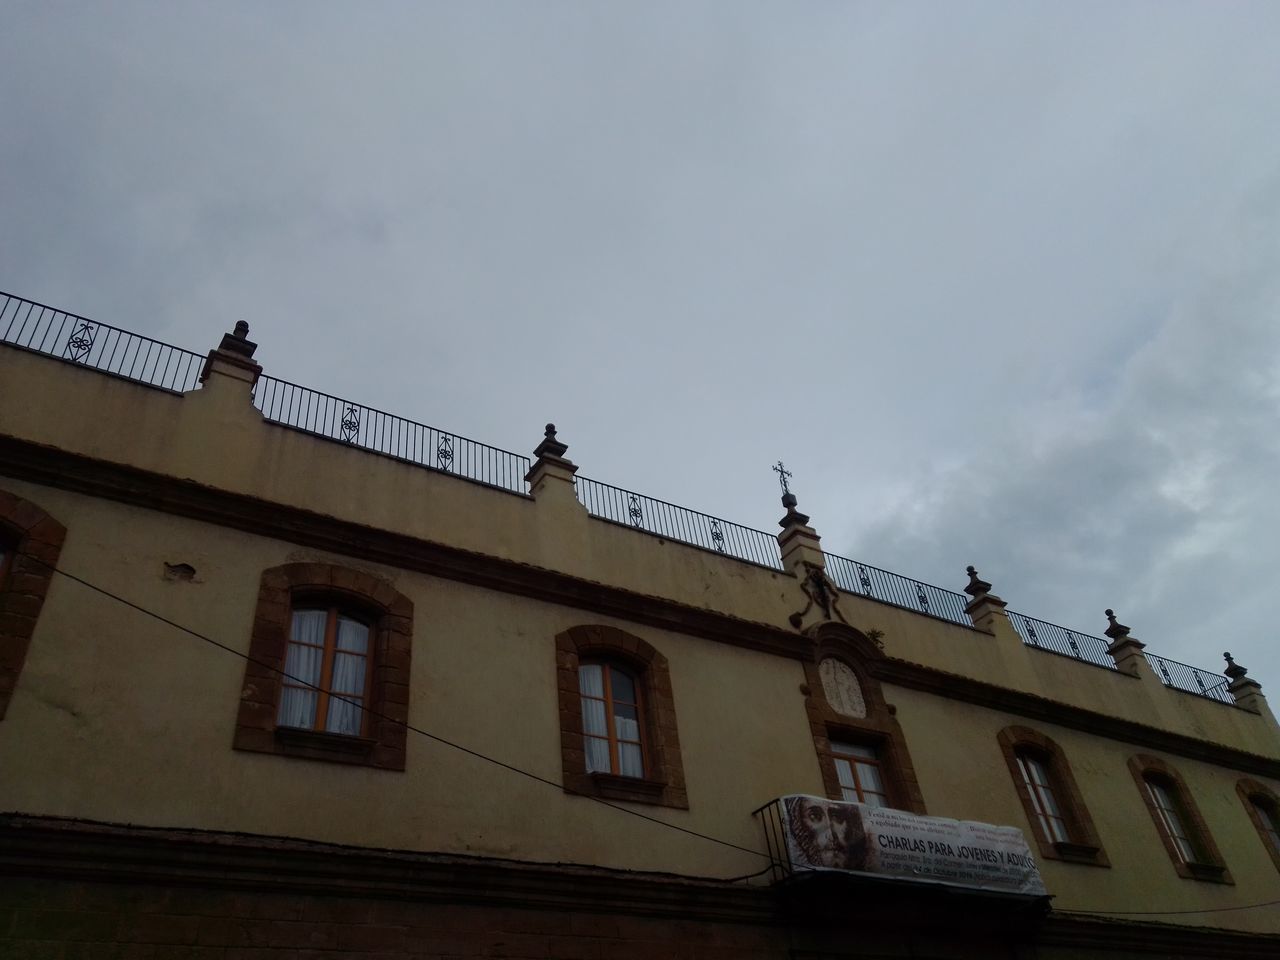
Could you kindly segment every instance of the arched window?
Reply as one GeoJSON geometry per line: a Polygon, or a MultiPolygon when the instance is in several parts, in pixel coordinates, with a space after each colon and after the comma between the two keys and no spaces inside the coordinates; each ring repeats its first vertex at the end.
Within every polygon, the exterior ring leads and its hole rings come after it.
{"type": "Polygon", "coordinates": [[[1247,812],[1257,831],[1264,846],[1276,867],[1280,870],[1280,799],[1272,789],[1256,780],[1242,779],[1237,784],[1237,792],[1245,806],[1247,812]]]}
{"type": "Polygon", "coordinates": [[[413,615],[413,604],[389,585],[368,573],[326,563],[291,563],[263,572],[233,745],[237,749],[401,770],[405,769],[413,615]]]}
{"type": "Polygon", "coordinates": [[[1067,757],[1055,741],[1036,730],[1021,726],[1011,726],[1001,731],[997,738],[1042,857],[1109,867],[1109,862],[1071,770],[1067,757]]]}
{"type": "Polygon", "coordinates": [[[606,662],[581,662],[579,668],[579,674],[587,773],[610,773],[627,777],[644,778],[646,770],[643,728],[645,724],[640,683],[634,673],[619,665],[606,662]]]}
{"type": "Polygon", "coordinates": [[[1130,758],[1129,766],[1165,848],[1179,875],[1185,878],[1228,883],[1233,881],[1198,809],[1181,776],[1171,764],[1151,755],[1138,755],[1130,758]]]}
{"type": "Polygon", "coordinates": [[[5,610],[5,626],[0,631],[0,720],[4,717],[25,661],[38,618],[53,579],[66,531],[60,523],[31,501],[0,490],[0,608],[5,610]]]}
{"type": "Polygon", "coordinates": [[[688,805],[671,680],[666,658],[645,640],[612,626],[586,625],[571,628],[556,636],[556,659],[564,790],[570,794],[602,797],[687,809],[688,805]]]}
{"type": "Polygon", "coordinates": [[[805,661],[805,704],[825,793],[829,799],[922,812],[926,812],[901,730],[891,707],[885,702],[872,668],[884,655],[872,641],[848,626],[829,621],[806,632],[814,641],[813,656],[805,661]]]}

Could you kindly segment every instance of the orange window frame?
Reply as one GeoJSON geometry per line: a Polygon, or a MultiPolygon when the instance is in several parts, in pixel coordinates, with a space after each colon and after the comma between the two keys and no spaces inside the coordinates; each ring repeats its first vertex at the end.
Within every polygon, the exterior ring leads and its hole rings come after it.
{"type": "MultiPolygon", "coordinates": [[[[361,623],[368,631],[366,644],[364,688],[361,695],[361,724],[359,736],[366,736],[368,732],[373,671],[372,652],[374,644],[374,625],[365,617],[332,604],[309,603],[301,602],[290,610],[290,633],[287,644],[319,648],[316,644],[303,643],[294,639],[292,628],[294,614],[301,611],[322,610],[326,611],[326,621],[320,678],[318,682],[316,709],[312,725],[308,728],[297,727],[293,729],[309,729],[316,732],[329,733],[326,729],[334,660],[336,656],[336,640],[338,620],[342,617],[361,623]]],[[[312,690],[311,686],[291,682],[290,676],[284,675],[281,684],[281,698],[286,688],[312,690]]]]}
{"type": "MultiPolygon", "coordinates": [[[[882,798],[886,808],[892,808],[892,799],[889,792],[890,782],[887,773],[887,768],[880,745],[836,738],[832,744],[831,754],[837,766],[837,780],[839,780],[839,764],[843,762],[847,765],[857,798],[855,802],[866,803],[866,795],[872,795],[882,798]],[[861,777],[858,772],[858,764],[873,767],[876,771],[883,789],[875,790],[864,788],[861,777]],[[838,747],[859,748],[872,752],[873,756],[869,757],[851,752],[843,752],[838,747]]],[[[846,788],[841,784],[842,794],[846,788]]]]}
{"type": "MultiPolygon", "coordinates": [[[[579,666],[597,666],[601,668],[604,695],[606,730],[609,745],[610,773],[616,776],[629,776],[621,773],[620,751],[613,706],[619,703],[626,706],[635,706],[637,720],[638,744],[641,752],[642,778],[647,777],[651,768],[646,732],[646,710],[644,689],[639,673],[606,661],[585,660],[579,666]],[[631,680],[636,696],[636,703],[614,700],[612,676],[614,671],[621,672],[631,680]]],[[[596,697],[582,692],[580,683],[579,692],[582,699],[601,701],[601,697],[596,697]]],[[[598,735],[590,734],[584,730],[584,739],[601,739],[598,735]]],[[[624,740],[620,742],[632,743],[637,741],[624,740]]]]}
{"type": "Polygon", "coordinates": [[[1026,787],[1033,801],[1033,807],[1039,821],[1038,826],[1046,835],[1046,843],[1072,842],[1074,838],[1071,823],[1062,811],[1066,809],[1063,803],[1064,791],[1060,789],[1056,778],[1052,760],[1038,753],[1024,749],[1015,751],[1015,756],[1026,787]],[[1032,773],[1032,764],[1039,768],[1046,783],[1040,784],[1032,773]],[[1055,822],[1062,830],[1062,838],[1055,836],[1051,827],[1055,822]],[[1052,804],[1046,803],[1046,794],[1052,800],[1052,804]],[[1051,809],[1058,810],[1059,814],[1051,813],[1051,809]]]}

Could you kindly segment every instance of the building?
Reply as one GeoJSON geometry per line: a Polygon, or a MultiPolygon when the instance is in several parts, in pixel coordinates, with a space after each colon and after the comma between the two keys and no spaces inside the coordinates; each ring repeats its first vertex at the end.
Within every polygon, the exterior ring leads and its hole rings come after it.
{"type": "Polygon", "coordinates": [[[529,459],[277,380],[262,371],[244,324],[204,357],[8,295],[0,296],[0,865],[0,955],[23,958],[192,957],[221,960],[386,957],[690,958],[1280,956],[1280,732],[1258,684],[1235,664],[1223,676],[1156,657],[1111,615],[1104,640],[1013,613],[971,567],[961,594],[829,554],[791,495],[776,537],[583,478],[550,425],[529,459]],[[915,854],[918,836],[984,837],[915,854]],[[999,888],[1015,861],[1022,886],[999,888]]]}

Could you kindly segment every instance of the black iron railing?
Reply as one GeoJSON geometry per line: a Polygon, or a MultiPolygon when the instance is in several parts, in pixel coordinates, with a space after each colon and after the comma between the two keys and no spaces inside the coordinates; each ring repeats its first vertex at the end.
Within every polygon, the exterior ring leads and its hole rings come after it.
{"type": "Polygon", "coordinates": [[[965,595],[893,573],[871,565],[833,554],[827,553],[827,573],[840,589],[849,593],[858,594],[964,626],[972,626],[972,621],[964,611],[969,598],[965,595]]]}
{"type": "Polygon", "coordinates": [[[179,393],[191,390],[197,386],[204,359],[201,355],[17,296],[0,292],[0,342],[6,343],[143,384],[179,393]]]}
{"type": "Polygon", "coordinates": [[[1166,686],[1228,704],[1234,704],[1234,698],[1227,689],[1229,680],[1226,676],[1148,653],[1143,653],[1157,675],[1166,686]]]}
{"type": "Polygon", "coordinates": [[[577,495],[590,514],[643,531],[774,569],[780,569],[781,565],[777,540],[773,535],[578,475],[576,479],[577,495]]]}
{"type": "Polygon", "coordinates": [[[784,879],[794,871],[787,840],[787,816],[781,799],[776,799],[765,804],[753,811],[753,816],[758,817],[764,832],[769,861],[770,879],[774,882],[784,879]]]}
{"type": "MultiPolygon", "coordinates": [[[[272,377],[261,376],[254,390],[254,404],[266,419],[298,430],[525,496],[530,458],[272,377]]],[[[0,290],[0,342],[179,394],[197,388],[204,356],[0,290]]],[[[580,476],[576,480],[577,495],[591,515],[775,570],[782,569],[776,537],[771,534],[580,476]]],[[[834,554],[827,554],[827,573],[841,590],[969,627],[967,596],[834,554]]],[[[1025,644],[1114,671],[1106,640],[1010,611],[1009,617],[1025,644]]],[[[1224,675],[1146,653],[1147,660],[1166,686],[1228,704],[1233,703],[1224,675]]]]}
{"type": "Polygon", "coordinates": [[[481,443],[372,408],[264,375],[260,377],[254,391],[254,404],[268,420],[316,435],[518,494],[528,493],[524,478],[530,467],[530,458],[481,443]]]}
{"type": "Polygon", "coordinates": [[[1066,656],[1097,666],[1112,670],[1117,669],[1114,660],[1107,652],[1109,644],[1102,638],[1076,631],[1008,610],[1008,616],[1024,642],[1029,646],[1066,656]]]}

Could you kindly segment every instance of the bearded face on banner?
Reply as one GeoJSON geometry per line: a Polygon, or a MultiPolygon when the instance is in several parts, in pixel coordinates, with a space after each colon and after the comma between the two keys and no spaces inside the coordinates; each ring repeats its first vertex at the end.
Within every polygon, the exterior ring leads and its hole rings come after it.
{"type": "Polygon", "coordinates": [[[856,805],[826,801],[811,797],[795,796],[785,800],[792,858],[799,865],[837,869],[860,870],[865,868],[867,842],[860,814],[856,805]]]}

